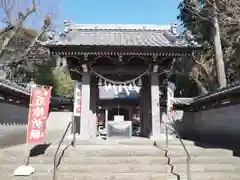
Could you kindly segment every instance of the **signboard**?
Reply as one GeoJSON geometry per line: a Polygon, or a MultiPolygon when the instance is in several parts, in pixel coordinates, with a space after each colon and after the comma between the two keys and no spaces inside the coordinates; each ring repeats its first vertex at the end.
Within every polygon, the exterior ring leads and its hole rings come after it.
{"type": "Polygon", "coordinates": [[[29,110],[28,128],[27,135],[27,143],[44,143],[45,136],[46,132],[46,120],[48,116],[51,93],[51,87],[46,88],[42,86],[32,87],[31,94],[29,110]]]}
{"type": "Polygon", "coordinates": [[[81,114],[81,82],[77,81],[76,83],[74,97],[74,116],[80,116],[81,114]]]}

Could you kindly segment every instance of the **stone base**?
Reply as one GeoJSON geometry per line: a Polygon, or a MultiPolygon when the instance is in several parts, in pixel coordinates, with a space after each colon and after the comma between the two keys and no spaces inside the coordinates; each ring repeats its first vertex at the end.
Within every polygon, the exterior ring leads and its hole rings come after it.
{"type": "MultiPolygon", "coordinates": [[[[75,136],[76,140],[87,140],[96,139],[96,137],[92,138],[89,136],[84,136],[80,134],[76,134],[75,136]]],[[[72,140],[73,138],[73,134],[69,134],[66,138],[69,140],[72,140]]]]}
{"type": "MultiPolygon", "coordinates": [[[[153,140],[165,140],[166,139],[166,135],[164,134],[160,134],[156,136],[150,136],[150,139],[153,140]]],[[[175,139],[175,137],[171,135],[168,135],[168,139],[171,140],[175,139]]]]}

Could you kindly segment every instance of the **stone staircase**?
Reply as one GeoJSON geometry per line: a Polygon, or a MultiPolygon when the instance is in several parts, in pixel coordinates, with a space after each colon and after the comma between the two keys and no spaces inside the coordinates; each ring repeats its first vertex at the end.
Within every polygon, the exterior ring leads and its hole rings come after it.
{"type": "MultiPolygon", "coordinates": [[[[106,141],[102,140],[96,141],[82,141],[78,140],[75,149],[71,146],[64,150],[69,141],[66,141],[61,150],[58,156],[62,156],[60,164],[57,171],[57,180],[144,180],[186,180],[186,155],[178,140],[170,140],[169,151],[164,151],[164,142],[159,141],[155,147],[152,141],[148,140],[128,140],[122,141],[110,140],[106,141]]],[[[222,149],[204,148],[194,146],[194,143],[190,141],[184,141],[191,156],[191,162],[192,180],[239,180],[240,174],[240,158],[233,157],[232,151],[222,149]]],[[[24,159],[24,145],[20,145],[0,150],[0,179],[7,180],[43,180],[52,180],[53,159],[53,155],[57,147],[57,144],[52,144],[46,151],[44,155],[31,158],[30,163],[36,170],[34,174],[28,177],[14,177],[13,174],[14,169],[22,164],[24,159]]]]}

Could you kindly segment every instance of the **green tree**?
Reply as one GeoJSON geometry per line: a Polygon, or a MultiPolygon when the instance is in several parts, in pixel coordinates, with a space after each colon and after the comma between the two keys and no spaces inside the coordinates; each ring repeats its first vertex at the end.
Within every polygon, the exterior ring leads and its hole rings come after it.
{"type": "MultiPolygon", "coordinates": [[[[195,62],[193,64],[193,68],[191,68],[190,73],[194,74],[194,78],[195,78],[208,90],[213,90],[217,87],[216,80],[216,75],[214,59],[213,42],[212,33],[214,29],[212,21],[212,15],[213,5],[214,1],[210,0],[182,0],[179,6],[179,14],[178,18],[182,23],[184,30],[183,34],[185,35],[192,34],[194,38],[199,44],[203,46],[204,50],[202,54],[195,58],[195,62]]],[[[240,2],[237,0],[216,0],[217,8],[217,15],[219,20],[221,39],[223,50],[224,59],[228,83],[230,83],[238,79],[239,79],[239,66],[238,59],[236,53],[236,47],[239,43],[240,33],[239,34],[240,28],[240,2]]]]}
{"type": "Polygon", "coordinates": [[[54,78],[53,71],[56,66],[56,63],[57,57],[53,56],[50,56],[51,60],[45,62],[40,64],[35,65],[35,71],[32,75],[33,79],[36,83],[36,84],[50,86],[54,86],[54,78]]]}
{"type": "Polygon", "coordinates": [[[75,83],[74,82],[71,78],[70,73],[68,71],[64,71],[61,69],[59,69],[57,68],[52,71],[53,75],[54,82],[53,87],[53,94],[58,95],[56,96],[73,97],[74,91],[74,87],[75,83]]]}

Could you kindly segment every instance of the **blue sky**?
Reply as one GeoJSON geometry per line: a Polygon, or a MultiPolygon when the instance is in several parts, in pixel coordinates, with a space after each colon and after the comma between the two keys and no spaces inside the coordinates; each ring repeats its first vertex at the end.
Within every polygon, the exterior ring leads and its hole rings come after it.
{"type": "MultiPolygon", "coordinates": [[[[176,18],[178,14],[178,5],[181,0],[42,0],[37,0],[38,4],[38,11],[30,16],[25,23],[28,26],[35,28],[40,28],[43,23],[43,19],[46,14],[53,13],[54,15],[54,23],[59,30],[63,28],[63,21],[66,20],[73,22],[71,23],[102,24],[171,24],[175,22],[179,23],[176,18]]],[[[25,0],[25,4],[18,3],[15,8],[17,9],[13,13],[15,14],[19,11],[26,11],[26,7],[29,7],[31,4],[31,0],[25,0]]],[[[3,15],[3,11],[0,6],[0,19],[3,15]]],[[[1,19],[0,20],[0,27],[3,26],[1,19]]],[[[17,17],[14,14],[14,19],[17,17]]]]}
{"type": "Polygon", "coordinates": [[[68,20],[74,23],[105,24],[103,23],[116,24],[170,24],[176,22],[178,23],[176,17],[178,13],[177,7],[180,1],[181,0],[59,0],[58,15],[58,20],[60,24],[64,20],[68,20]]]}

